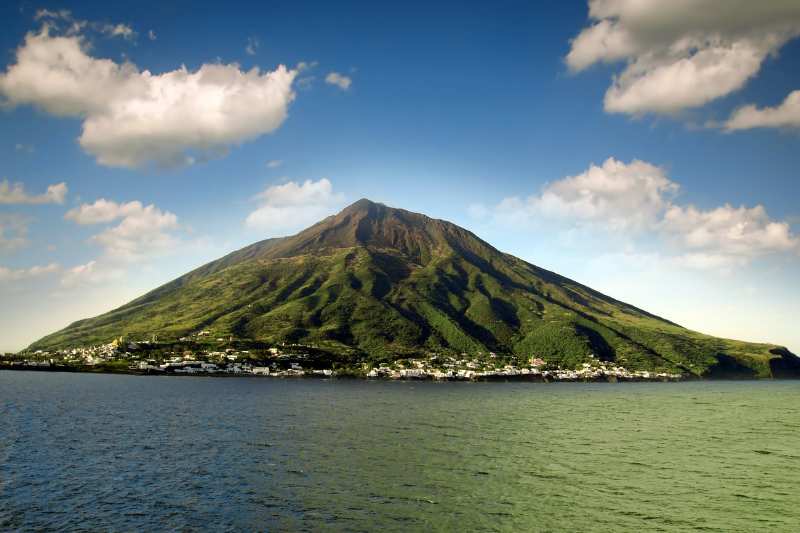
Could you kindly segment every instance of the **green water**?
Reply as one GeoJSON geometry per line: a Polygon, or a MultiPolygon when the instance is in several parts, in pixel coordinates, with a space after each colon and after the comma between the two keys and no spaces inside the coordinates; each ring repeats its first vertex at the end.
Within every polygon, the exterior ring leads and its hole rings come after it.
{"type": "MultiPolygon", "coordinates": [[[[372,501],[371,510],[381,515],[377,522],[414,518],[411,524],[443,530],[645,531],[678,531],[682,530],[739,531],[775,530],[800,531],[800,383],[695,383],[683,384],[518,386],[507,384],[464,386],[393,384],[377,385],[364,396],[365,406],[338,418],[333,409],[327,414],[336,420],[326,427],[337,446],[331,453],[351,472],[341,480],[336,506],[354,505],[350,493],[372,501]]],[[[331,496],[322,491],[312,496],[326,502],[331,496]]]]}
{"type": "Polygon", "coordinates": [[[66,375],[0,372],[0,443],[0,529],[91,529],[432,531],[800,531],[800,382],[707,382],[656,384],[395,383],[336,380],[233,379],[66,375]]]}

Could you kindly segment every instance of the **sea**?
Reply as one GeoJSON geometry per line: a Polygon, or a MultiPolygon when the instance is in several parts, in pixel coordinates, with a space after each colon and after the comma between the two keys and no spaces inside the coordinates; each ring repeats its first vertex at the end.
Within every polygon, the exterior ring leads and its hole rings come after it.
{"type": "Polygon", "coordinates": [[[452,383],[301,379],[140,376],[42,372],[0,371],[0,531],[610,531],[716,531],[721,532],[800,531],[800,381],[771,381],[652,383],[452,383]]]}

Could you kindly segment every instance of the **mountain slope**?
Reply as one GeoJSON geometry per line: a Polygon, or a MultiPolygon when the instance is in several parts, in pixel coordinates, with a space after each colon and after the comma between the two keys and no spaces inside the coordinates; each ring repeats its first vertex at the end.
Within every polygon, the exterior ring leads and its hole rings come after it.
{"type": "Polygon", "coordinates": [[[784,348],[715,338],[696,333],[507,254],[502,253],[466,230],[448,222],[363,200],[291,237],[264,240],[203,266],[107,314],[78,322],[33,344],[30,349],[76,346],[104,342],[123,335],[139,338],[157,334],[160,339],[173,339],[202,330],[210,330],[213,336],[263,340],[270,343],[285,342],[314,343],[335,350],[354,349],[365,357],[384,359],[434,351],[474,353],[492,351],[527,358],[534,355],[565,367],[575,367],[593,355],[633,369],[669,370],[698,375],[774,376],[794,372],[795,357],[784,348]]]}

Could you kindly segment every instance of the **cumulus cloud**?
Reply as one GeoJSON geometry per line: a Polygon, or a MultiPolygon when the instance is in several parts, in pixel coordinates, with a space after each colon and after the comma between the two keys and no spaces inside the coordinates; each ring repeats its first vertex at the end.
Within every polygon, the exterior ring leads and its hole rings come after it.
{"type": "Polygon", "coordinates": [[[546,184],[540,193],[526,197],[510,197],[503,199],[493,210],[479,204],[470,206],[470,213],[476,218],[497,217],[508,223],[522,223],[536,219],[557,219],[580,225],[601,225],[612,231],[621,230],[641,231],[653,228],[680,187],[667,177],[664,169],[646,162],[635,160],[628,164],[609,157],[601,166],[591,165],[585,172],[546,184]]]}
{"type": "Polygon", "coordinates": [[[650,227],[669,203],[670,199],[678,190],[679,186],[667,178],[663,169],[646,162],[635,160],[627,164],[609,157],[601,166],[592,165],[583,173],[548,184],[540,194],[526,199],[526,207],[532,214],[604,223],[611,229],[630,229],[641,230],[650,227]]]}
{"type": "Polygon", "coordinates": [[[334,193],[332,184],[326,177],[317,181],[307,180],[302,183],[292,181],[279,185],[270,186],[254,198],[261,204],[259,208],[249,214],[245,222],[247,227],[261,231],[265,231],[273,235],[278,235],[293,231],[299,230],[335,212],[344,203],[344,195],[340,193],[334,193]]]}
{"type": "Polygon", "coordinates": [[[800,3],[793,0],[776,0],[769,2],[753,2],[749,0],[680,0],[665,2],[658,0],[589,0],[589,14],[592,24],[580,32],[572,41],[566,61],[570,69],[577,72],[597,63],[626,62],[626,67],[614,79],[605,96],[605,111],[638,115],[648,113],[667,114],[701,106],[740,88],[757,73],[765,58],[775,53],[788,41],[800,35],[800,3]]]}
{"type": "Polygon", "coordinates": [[[101,198],[92,203],[81,205],[68,211],[63,218],[80,225],[107,225],[104,229],[90,238],[89,242],[100,247],[104,251],[98,258],[65,270],[61,278],[61,284],[65,289],[90,284],[99,284],[123,278],[129,266],[163,254],[181,245],[182,241],[177,232],[180,228],[176,214],[161,210],[152,204],[146,206],[138,201],[125,202],[121,203],[101,198]]]}
{"type": "Polygon", "coordinates": [[[177,245],[178,239],[174,233],[179,228],[177,216],[167,211],[163,211],[152,205],[145,206],[139,201],[120,203],[104,199],[100,199],[91,204],[84,204],[67,212],[64,218],[82,225],[103,224],[119,221],[119,223],[93,236],[90,241],[103,247],[106,258],[110,260],[127,262],[138,261],[150,256],[159,254],[177,245]]]}
{"type": "Polygon", "coordinates": [[[750,258],[777,252],[788,252],[800,250],[800,239],[792,233],[788,223],[771,220],[763,206],[759,205],[751,208],[741,206],[737,208],[727,205],[709,210],[701,210],[693,206],[684,207],[673,205],[668,208],[663,217],[662,228],[671,238],[678,241],[682,248],[698,253],[703,252],[721,257],[736,258],[750,258]]]}
{"type": "Polygon", "coordinates": [[[183,67],[156,75],[129,62],[121,63],[91,56],[86,38],[78,32],[57,34],[46,23],[40,31],[28,33],[16,53],[16,62],[0,75],[0,94],[9,106],[31,104],[53,115],[79,117],[84,121],[78,143],[102,165],[133,168],[149,164],[166,167],[192,164],[198,157],[206,158],[224,154],[229,148],[273,131],[286,119],[289,105],[295,96],[292,86],[297,72],[281,65],[273,71],[262,72],[257,67],[244,72],[235,64],[204,64],[195,72],[183,67]]]}
{"type": "Polygon", "coordinates": [[[271,169],[277,168],[281,166],[284,162],[281,160],[271,160],[267,162],[266,166],[271,169]]]}
{"type": "MultiPolygon", "coordinates": [[[[65,215],[65,219],[84,225],[106,223],[125,217],[139,213],[144,209],[141,202],[135,201],[122,204],[101,198],[90,204],[84,204],[68,211],[65,215]]],[[[155,208],[152,205],[148,208],[155,208]]]]}
{"type": "Polygon", "coordinates": [[[48,186],[45,193],[37,195],[32,195],[26,192],[23,183],[16,183],[12,184],[6,179],[0,182],[0,204],[63,204],[68,190],[66,183],[62,182],[48,186]]]}
{"type": "Polygon", "coordinates": [[[352,79],[345,75],[341,74],[337,72],[331,72],[325,76],[325,83],[336,86],[345,91],[349,89],[352,83],[352,79]]]}
{"type": "Polygon", "coordinates": [[[52,263],[44,266],[35,266],[24,269],[11,269],[6,267],[0,266],[0,283],[26,280],[36,278],[55,273],[60,271],[60,266],[56,263],[52,263]]]}
{"type": "Polygon", "coordinates": [[[80,286],[102,284],[124,278],[131,267],[140,268],[150,260],[179,248],[185,250],[186,241],[181,237],[181,227],[175,214],[158,208],[154,205],[145,205],[138,201],[118,202],[101,198],[92,203],[85,203],[68,211],[64,216],[66,220],[85,226],[97,225],[106,227],[89,238],[89,242],[101,248],[102,252],[98,257],[85,263],[63,270],[61,278],[61,286],[68,289],[80,286]]]}
{"type": "Polygon", "coordinates": [[[540,193],[526,198],[516,197],[506,198],[492,208],[480,205],[470,206],[470,213],[476,217],[515,227],[534,221],[556,220],[572,228],[587,230],[601,229],[616,235],[627,235],[633,238],[661,239],[674,253],[673,262],[693,268],[727,268],[748,263],[755,258],[771,254],[800,252],[800,237],[792,233],[789,223],[772,220],[762,205],[735,207],[728,205],[706,210],[690,205],[678,205],[675,199],[680,187],[668,177],[663,168],[638,160],[626,163],[610,158],[600,166],[593,165],[585,172],[547,184],[540,193]]]}
{"type": "Polygon", "coordinates": [[[725,125],[725,129],[729,131],[768,127],[785,128],[800,128],[800,90],[795,90],[789,94],[781,104],[775,107],[758,108],[753,105],[744,106],[735,111],[725,125]]]}

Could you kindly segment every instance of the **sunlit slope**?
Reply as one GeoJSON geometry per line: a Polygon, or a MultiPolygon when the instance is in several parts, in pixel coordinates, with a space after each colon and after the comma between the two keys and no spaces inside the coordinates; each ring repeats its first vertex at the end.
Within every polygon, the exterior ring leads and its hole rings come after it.
{"type": "Polygon", "coordinates": [[[535,356],[565,367],[576,367],[592,355],[635,369],[669,370],[699,375],[760,376],[784,375],[796,358],[780,347],[714,338],[691,331],[499,251],[457,225],[363,200],[294,236],[257,243],[204,266],[105,315],[77,322],[33,344],[33,349],[93,344],[125,335],[138,339],[156,334],[160,340],[175,339],[200,330],[211,330],[211,336],[318,344],[334,349],[354,348],[373,359],[431,352],[498,352],[524,357],[535,356]]]}

